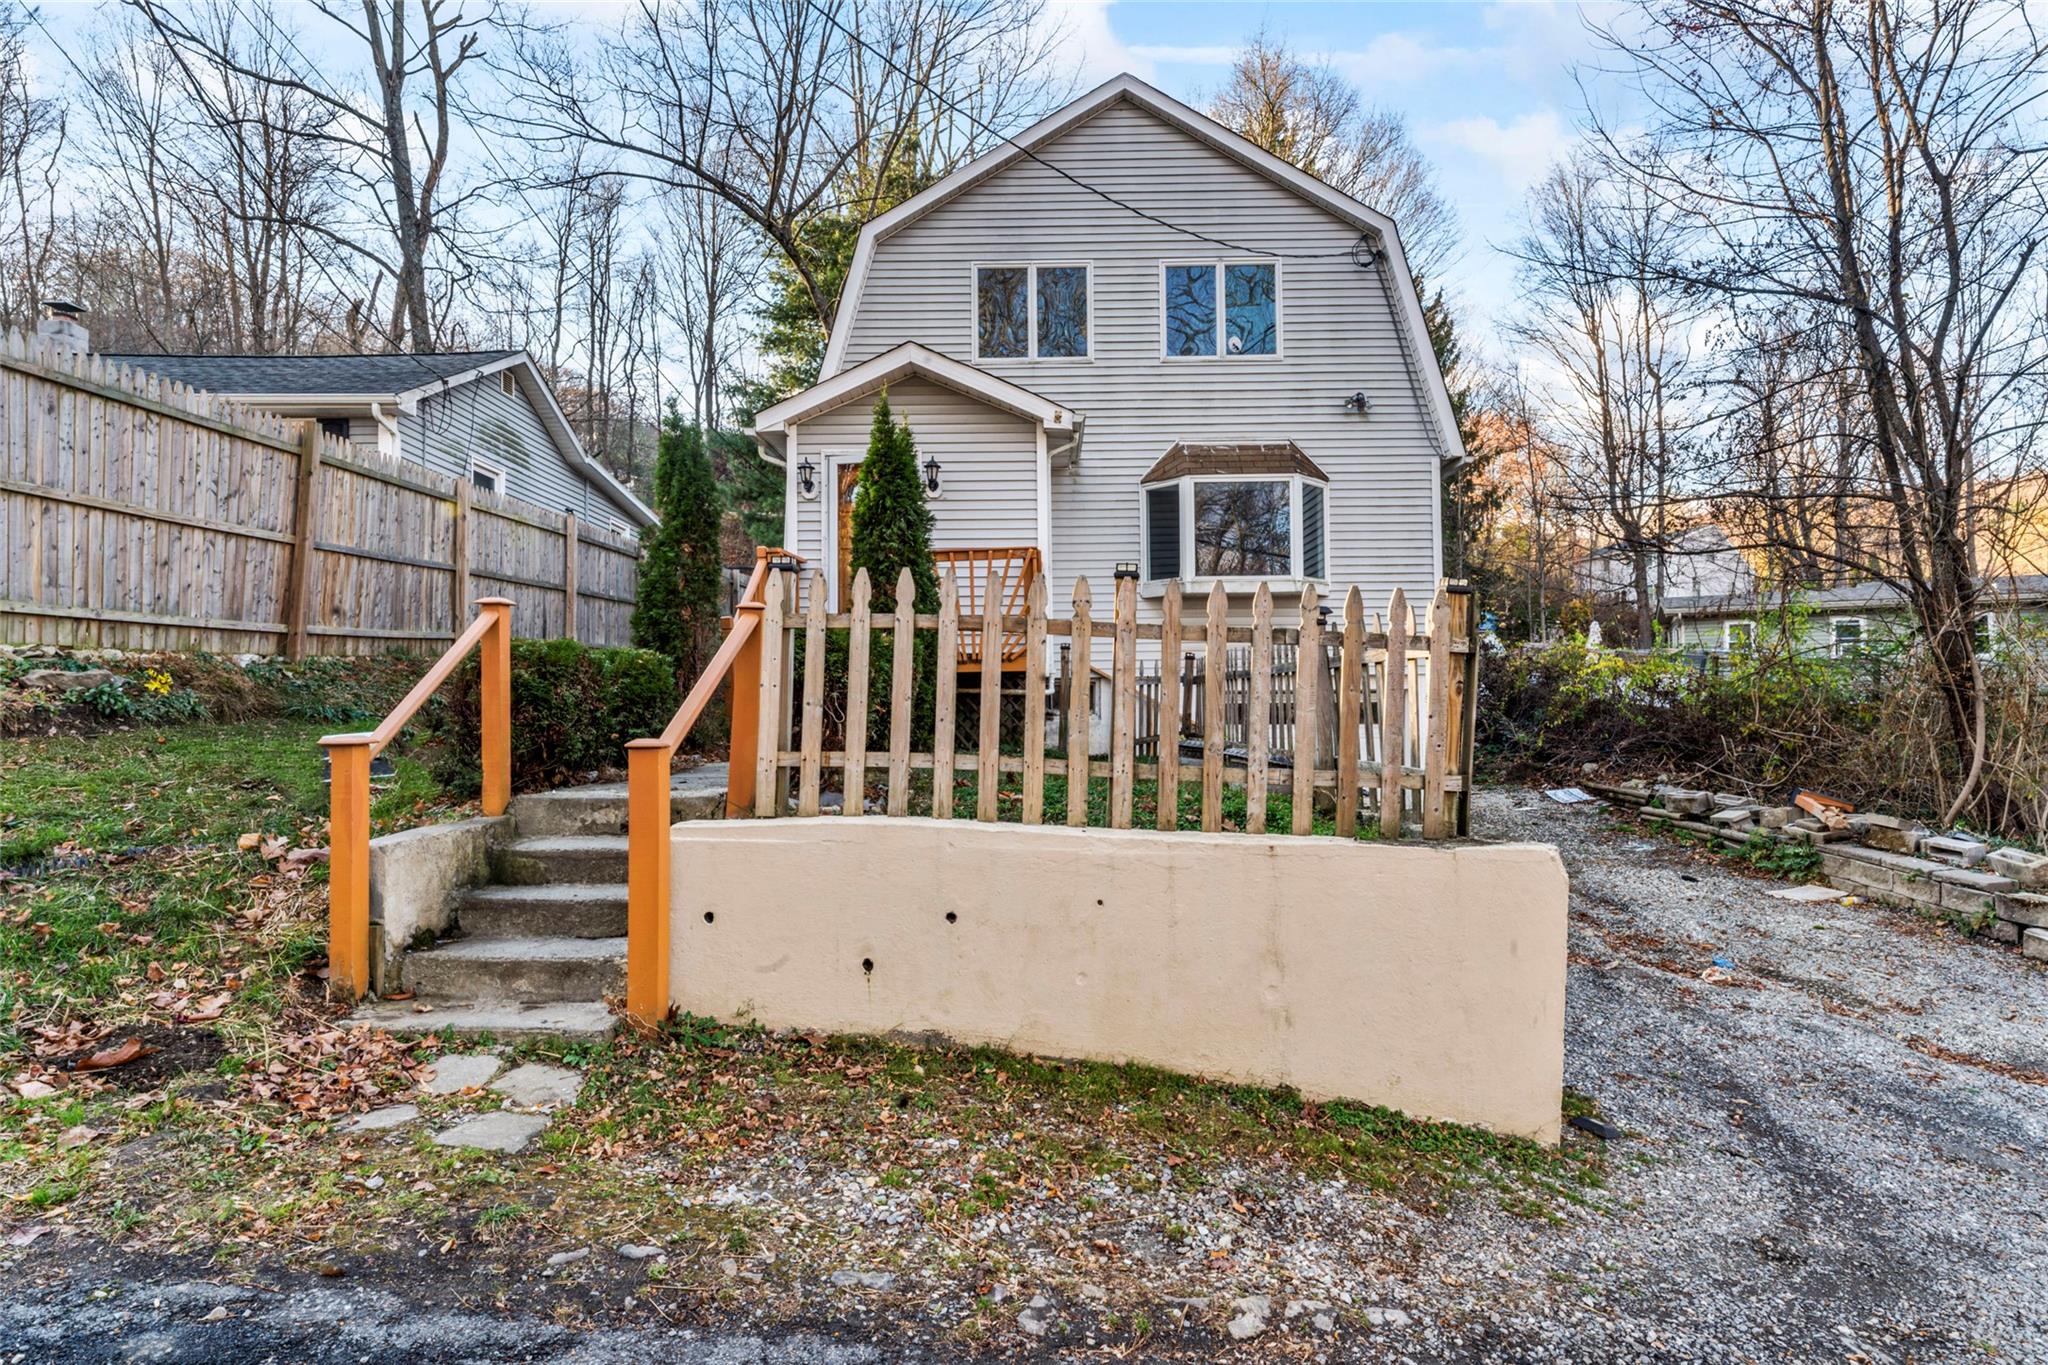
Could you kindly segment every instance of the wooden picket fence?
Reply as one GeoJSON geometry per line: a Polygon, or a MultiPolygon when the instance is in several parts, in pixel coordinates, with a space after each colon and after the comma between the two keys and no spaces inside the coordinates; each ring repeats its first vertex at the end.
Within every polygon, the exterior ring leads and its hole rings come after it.
{"type": "Polygon", "coordinates": [[[628,644],[640,553],[636,544],[565,515],[322,435],[314,422],[290,423],[144,372],[16,334],[0,342],[0,642],[272,654],[357,653],[444,646],[463,630],[478,596],[517,597],[519,635],[576,638],[592,644],[628,644]]]}
{"type": "Polygon", "coordinates": [[[1418,626],[1401,590],[1394,591],[1384,617],[1369,621],[1356,587],[1326,623],[1313,586],[1303,593],[1298,624],[1275,624],[1271,593],[1259,587],[1247,623],[1234,625],[1220,584],[1198,603],[1167,584],[1160,622],[1139,621],[1135,580],[1118,580],[1109,619],[1097,620],[1088,582],[1076,582],[1071,617],[1050,617],[1044,577],[1034,579],[1022,615],[1005,615],[1000,579],[982,596],[983,614],[963,617],[957,580],[945,577],[937,614],[916,613],[908,571],[898,581],[895,610],[877,614],[865,571],[855,578],[850,612],[830,612],[823,577],[769,570],[762,605],[753,809],[759,815],[821,813],[828,777],[835,779],[845,815],[861,814],[871,769],[884,773],[886,814],[909,814],[915,773],[929,773],[929,809],[939,819],[953,816],[954,784],[940,775],[973,774],[976,820],[997,821],[1008,781],[1024,823],[1087,824],[1089,782],[1068,781],[1064,811],[1046,811],[1047,777],[1107,778],[1109,826],[1131,827],[1136,783],[1155,782],[1158,828],[1177,828],[1180,787],[1200,784],[1202,830],[1220,830],[1226,785],[1245,788],[1247,832],[1265,832],[1268,793],[1290,793],[1292,833],[1312,831],[1317,792],[1334,800],[1336,833],[1352,837],[1362,817],[1377,820],[1382,837],[1400,837],[1413,814],[1425,839],[1466,834],[1477,684],[1472,597],[1463,583],[1441,583],[1418,626]],[[1024,639],[1020,733],[1004,734],[1003,705],[980,705],[971,746],[956,732],[964,685],[977,683],[980,698],[998,698],[1005,687],[1000,658],[984,657],[978,675],[939,667],[929,752],[913,752],[913,649],[892,650],[887,736],[868,736],[871,646],[878,631],[900,638],[932,631],[938,660],[953,660],[962,631],[1024,639]],[[1064,753],[1048,749],[1048,641],[1065,641],[1064,696],[1051,702],[1068,717],[1087,717],[1098,648],[1109,658],[1110,737],[1107,756],[1091,756],[1086,720],[1063,724],[1064,753]],[[847,663],[838,748],[827,749],[827,638],[847,632],[847,663]],[[1165,678],[1195,677],[1194,703],[1165,678]],[[1227,692],[1233,676],[1242,676],[1245,696],[1235,709],[1227,692]],[[1158,662],[1140,666],[1141,641],[1158,662]],[[1296,667],[1303,655],[1324,666],[1296,667]]]}

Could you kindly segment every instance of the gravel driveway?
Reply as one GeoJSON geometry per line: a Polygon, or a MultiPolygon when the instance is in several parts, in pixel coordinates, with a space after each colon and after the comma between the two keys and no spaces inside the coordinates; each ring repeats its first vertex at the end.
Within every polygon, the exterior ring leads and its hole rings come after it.
{"type": "Polygon", "coordinates": [[[2048,1361],[2048,969],[1913,917],[1871,906],[1803,905],[1767,895],[1782,884],[1730,871],[1683,845],[1644,836],[1596,807],[1558,807],[1532,792],[1494,791],[1479,798],[1484,836],[1556,842],[1572,877],[1572,928],[1566,1083],[1628,1132],[1610,1147],[1609,1186],[1585,1206],[1561,1202],[1553,1219],[1527,1216],[1487,1189],[1456,1196],[1435,1212],[1373,1190],[1256,1165],[1227,1172],[1201,1190],[1103,1191],[1133,1226],[1170,1219],[1190,1230],[1186,1245],[1134,1251],[1111,1287],[1123,1316],[1109,1321],[1057,1252],[1088,1230],[1061,1208],[1015,1213],[991,1233],[1017,1276],[996,1333],[967,1340],[956,1329],[972,1305],[941,1269],[943,1247],[859,1172],[807,1170],[785,1157],[722,1173],[735,1198],[904,1253],[903,1272],[889,1295],[811,1282],[780,1287],[795,1308],[774,1325],[737,1314],[681,1334],[602,1306],[627,1302],[628,1283],[585,1279],[581,1332],[545,1320],[556,1281],[510,1289],[507,1315],[508,1286],[408,1283],[404,1248],[374,1285],[342,1286],[272,1267],[229,1301],[196,1281],[204,1267],[40,1246],[0,1297],[0,1360],[337,1360],[370,1354],[402,1327],[407,1358],[426,1360],[914,1360],[990,1356],[1154,1359],[1469,1361],[2048,1361]],[[1256,1331],[1231,1333],[1242,1295],[1271,1300],[1256,1331]],[[1150,1304],[1155,1331],[1133,1344],[1130,1293],[1150,1304]]]}

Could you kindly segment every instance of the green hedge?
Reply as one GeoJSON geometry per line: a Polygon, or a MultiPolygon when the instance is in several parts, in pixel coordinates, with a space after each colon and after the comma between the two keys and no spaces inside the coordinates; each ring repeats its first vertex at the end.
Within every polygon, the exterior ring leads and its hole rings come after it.
{"type": "MultiPolygon", "coordinates": [[[[600,769],[623,769],[625,742],[659,733],[673,714],[677,701],[674,666],[664,655],[648,650],[590,647],[568,639],[515,640],[511,646],[512,776],[515,791],[544,790],[577,781],[600,769]]],[[[435,776],[449,786],[474,791],[480,784],[479,664],[473,655],[448,679],[429,723],[435,776]]]]}

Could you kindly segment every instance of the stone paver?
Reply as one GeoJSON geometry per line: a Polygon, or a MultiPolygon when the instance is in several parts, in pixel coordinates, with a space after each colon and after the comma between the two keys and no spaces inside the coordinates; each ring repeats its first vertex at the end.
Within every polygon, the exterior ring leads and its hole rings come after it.
{"type": "Polygon", "coordinates": [[[432,1063],[433,1074],[419,1085],[423,1092],[432,1095],[446,1095],[487,1084],[503,1066],[502,1060],[493,1053],[446,1055],[432,1063]]]}
{"type": "Polygon", "coordinates": [[[435,1145],[470,1148],[512,1154],[522,1152],[548,1124],[547,1116],[499,1111],[472,1118],[436,1134],[433,1139],[435,1145]]]}
{"type": "Polygon", "coordinates": [[[519,1105],[556,1107],[574,1104],[584,1081],[580,1073],[569,1069],[538,1064],[527,1064],[514,1069],[492,1083],[490,1088],[519,1105]]]}
{"type": "Polygon", "coordinates": [[[348,1133],[381,1131],[395,1128],[418,1118],[420,1114],[419,1106],[406,1103],[382,1107],[354,1117],[343,1126],[342,1131],[348,1133]]]}

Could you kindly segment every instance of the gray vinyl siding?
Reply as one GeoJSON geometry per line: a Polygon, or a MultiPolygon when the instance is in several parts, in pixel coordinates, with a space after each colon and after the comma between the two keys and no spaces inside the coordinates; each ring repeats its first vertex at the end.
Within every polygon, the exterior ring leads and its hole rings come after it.
{"type": "MultiPolygon", "coordinates": [[[[1079,462],[1052,472],[1049,577],[1054,602],[1064,602],[1076,575],[1088,575],[1101,601],[1116,561],[1142,559],[1139,477],[1176,441],[1293,441],[1328,474],[1328,575],[1337,591],[1356,583],[1376,610],[1396,585],[1425,603],[1438,575],[1438,456],[1423,415],[1415,366],[1432,364],[1424,340],[1406,364],[1380,274],[1351,263],[1358,229],[1135,106],[1119,102],[1038,152],[1043,160],[1189,228],[1253,248],[1241,253],[1204,244],[1115,207],[1027,157],[879,241],[851,321],[843,364],[848,367],[904,341],[918,341],[1070,406],[1087,420],[1079,462]],[[1161,262],[1280,256],[1280,358],[1162,359],[1161,262]],[[972,269],[976,262],[1037,262],[1091,266],[1090,358],[975,361],[972,269]],[[1360,389],[1372,400],[1369,417],[1348,412],[1342,400],[1360,389]]],[[[1020,492],[1019,517],[1030,520],[1030,504],[1020,492]]]]}
{"type": "MultiPolygon", "coordinates": [[[[989,548],[1037,544],[1037,438],[1035,425],[930,381],[912,377],[890,386],[888,396],[894,416],[909,423],[917,445],[919,462],[936,457],[941,467],[941,494],[929,503],[934,516],[934,548],[989,548]]],[[[830,573],[834,549],[825,539],[826,508],[835,491],[828,456],[865,453],[872,424],[873,394],[801,423],[790,440],[789,469],[808,457],[818,469],[819,496],[807,500],[797,493],[793,476],[789,481],[787,529],[791,549],[830,573]]]]}
{"type": "Polygon", "coordinates": [[[494,373],[420,400],[416,413],[400,413],[399,422],[404,454],[439,472],[464,479],[469,476],[471,454],[506,470],[505,493],[556,512],[572,508],[579,517],[606,526],[615,519],[633,533],[633,521],[566,459],[521,386],[515,394],[504,393],[499,374],[494,373]]]}

